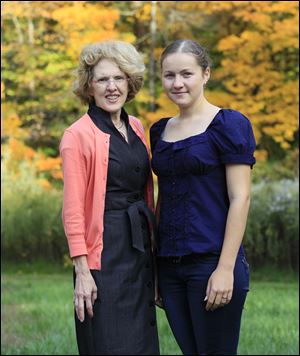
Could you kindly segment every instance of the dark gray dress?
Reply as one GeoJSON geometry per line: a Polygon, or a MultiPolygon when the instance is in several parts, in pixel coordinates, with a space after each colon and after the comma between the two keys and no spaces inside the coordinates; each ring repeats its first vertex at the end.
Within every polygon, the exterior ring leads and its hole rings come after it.
{"type": "Polygon", "coordinates": [[[98,128],[102,131],[110,134],[109,162],[108,169],[106,197],[105,203],[103,249],[101,260],[101,271],[92,271],[98,290],[98,297],[94,306],[94,315],[92,319],[86,317],[84,322],[80,323],[75,314],[77,342],[80,354],[107,355],[159,355],[159,349],[154,298],[154,283],[149,224],[152,216],[143,198],[144,191],[150,168],[148,155],[144,145],[129,125],[128,116],[123,109],[121,116],[128,129],[128,144],[112,123],[109,114],[96,106],[90,106],[88,113],[98,128]]]}

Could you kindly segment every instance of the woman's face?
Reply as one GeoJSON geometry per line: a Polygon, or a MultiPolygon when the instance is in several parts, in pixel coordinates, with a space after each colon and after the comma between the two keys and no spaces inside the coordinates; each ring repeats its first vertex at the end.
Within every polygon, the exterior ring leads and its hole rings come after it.
{"type": "Polygon", "coordinates": [[[98,63],[93,69],[93,76],[90,87],[91,89],[91,93],[94,97],[96,105],[106,111],[112,114],[118,113],[123,106],[126,100],[128,93],[128,79],[125,73],[121,71],[117,64],[113,60],[105,59],[101,59],[98,63]]]}
{"type": "Polygon", "coordinates": [[[206,69],[204,74],[202,69],[197,62],[195,57],[191,54],[183,53],[174,53],[167,56],[162,63],[162,81],[163,87],[168,97],[177,105],[183,108],[187,108],[191,106],[199,99],[203,96],[203,85],[208,81],[210,73],[209,68],[206,69]]]}

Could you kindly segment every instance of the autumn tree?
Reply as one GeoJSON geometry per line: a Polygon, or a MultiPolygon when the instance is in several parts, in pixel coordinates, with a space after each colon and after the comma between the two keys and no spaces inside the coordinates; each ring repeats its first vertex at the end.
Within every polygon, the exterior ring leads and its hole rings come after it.
{"type": "Polygon", "coordinates": [[[74,96],[72,92],[72,83],[75,77],[74,71],[78,64],[79,53],[85,44],[112,38],[124,39],[134,41],[134,36],[125,32],[120,34],[116,27],[119,16],[118,10],[110,7],[106,2],[64,1],[58,2],[22,1],[1,2],[2,12],[1,24],[2,28],[2,91],[3,105],[2,109],[4,121],[12,114],[18,116],[22,122],[22,128],[28,131],[26,142],[33,148],[43,148],[48,154],[57,155],[58,141],[65,127],[79,117],[85,110],[74,96]]]}
{"type": "Polygon", "coordinates": [[[220,63],[212,78],[219,83],[217,90],[209,92],[209,96],[218,106],[230,107],[241,111],[250,118],[254,128],[259,150],[260,157],[275,159],[282,157],[284,152],[297,147],[298,137],[298,89],[299,83],[298,74],[299,21],[298,2],[292,1],[237,1],[215,2],[199,2],[202,12],[207,16],[209,23],[215,23],[219,39],[216,46],[222,57],[220,63]]]}

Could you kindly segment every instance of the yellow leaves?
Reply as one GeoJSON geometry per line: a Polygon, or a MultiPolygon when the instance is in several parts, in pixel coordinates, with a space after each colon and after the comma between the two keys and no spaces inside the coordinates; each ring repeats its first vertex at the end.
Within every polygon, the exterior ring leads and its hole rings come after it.
{"type": "Polygon", "coordinates": [[[274,31],[270,34],[270,38],[273,50],[275,52],[281,51],[284,48],[292,48],[299,49],[299,37],[298,39],[299,31],[299,16],[291,18],[288,18],[282,21],[276,21],[274,24],[274,31]]]}
{"type": "Polygon", "coordinates": [[[271,6],[268,7],[270,8],[265,10],[274,13],[282,14],[284,13],[292,15],[297,15],[299,10],[299,2],[297,1],[272,1],[272,2],[271,6]]]}
{"type": "MultiPolygon", "coordinates": [[[[295,2],[250,2],[243,4],[236,2],[237,11],[231,14],[244,20],[244,30],[239,33],[230,34],[219,41],[218,48],[223,54],[222,64],[215,74],[215,78],[225,86],[227,92],[232,93],[229,107],[231,107],[242,112],[249,117],[252,122],[257,142],[261,143],[262,133],[269,136],[285,150],[290,149],[290,143],[294,141],[294,136],[298,129],[298,83],[295,79],[297,75],[297,65],[295,59],[299,56],[297,51],[299,40],[299,23],[298,14],[295,10],[295,2]]],[[[222,95],[216,97],[222,101],[222,95]]]]}
{"type": "Polygon", "coordinates": [[[102,6],[90,5],[85,2],[77,1],[76,2],[72,2],[69,6],[65,6],[53,12],[53,18],[60,23],[60,27],[64,30],[69,30],[82,31],[86,30],[86,26],[88,23],[90,28],[94,28],[98,27],[100,31],[104,29],[108,30],[112,30],[114,27],[114,23],[119,19],[119,15],[117,10],[107,9],[102,6]]]}
{"type": "Polygon", "coordinates": [[[1,122],[2,123],[1,132],[1,137],[6,138],[12,137],[17,139],[21,138],[25,138],[28,134],[20,127],[22,123],[21,120],[17,114],[13,112],[11,112],[8,116],[4,117],[1,122]]]}
{"type": "Polygon", "coordinates": [[[139,92],[135,98],[136,101],[140,103],[150,104],[148,103],[152,102],[152,98],[150,97],[149,92],[146,88],[142,88],[139,92]]]}
{"type": "Polygon", "coordinates": [[[68,53],[72,58],[77,59],[82,48],[87,44],[115,38],[119,38],[119,35],[115,28],[116,23],[119,19],[119,14],[118,10],[105,7],[101,3],[91,4],[84,2],[71,2],[69,6],[65,6],[54,11],[53,15],[54,19],[58,22],[62,30],[62,33],[65,37],[65,41],[68,45],[68,53]]]}
{"type": "Polygon", "coordinates": [[[50,190],[52,187],[52,186],[48,180],[43,178],[41,178],[37,180],[38,184],[44,189],[46,190],[50,190]]]}
{"type": "Polygon", "coordinates": [[[235,50],[240,47],[240,46],[243,42],[243,40],[239,37],[235,35],[230,35],[226,37],[222,39],[221,39],[218,45],[219,50],[222,51],[235,50]]]}
{"type": "Polygon", "coordinates": [[[1,81],[1,100],[5,99],[5,86],[4,82],[1,81]]]}
{"type": "MultiPolygon", "coordinates": [[[[172,103],[164,93],[161,93],[159,97],[159,98],[156,99],[157,110],[156,108],[155,112],[151,112],[141,107],[138,108],[139,113],[139,117],[145,119],[148,124],[147,126],[155,122],[159,119],[163,117],[168,117],[176,115],[178,111],[177,107],[172,103]]],[[[148,103],[148,105],[151,101],[151,98],[148,91],[144,88],[138,95],[137,97],[139,102],[148,103]]]]}
{"type": "Polygon", "coordinates": [[[47,157],[41,153],[39,153],[27,146],[21,141],[14,138],[10,138],[7,144],[2,145],[3,157],[3,163],[6,169],[17,177],[20,173],[25,163],[28,169],[29,169],[37,176],[38,182],[43,188],[48,189],[52,186],[48,178],[52,178],[56,180],[62,180],[62,176],[61,161],[60,157],[53,158],[47,157]]]}
{"type": "Polygon", "coordinates": [[[24,162],[28,162],[28,163],[32,162],[33,159],[35,155],[35,151],[27,146],[22,142],[14,138],[11,138],[6,145],[2,145],[3,158],[6,162],[6,166],[8,170],[13,172],[17,174],[19,170],[20,165],[24,162]]]}
{"type": "Polygon", "coordinates": [[[40,155],[36,161],[35,160],[35,165],[37,169],[38,172],[49,172],[53,178],[60,179],[62,179],[61,166],[61,161],[60,157],[53,158],[49,157],[45,157],[44,155],[40,155]]]}
{"type": "Polygon", "coordinates": [[[5,16],[14,16],[20,18],[25,18],[32,17],[30,18],[43,17],[50,17],[50,14],[55,8],[65,6],[64,2],[58,1],[5,1],[1,1],[1,6],[3,5],[2,9],[5,16]]]}
{"type": "Polygon", "coordinates": [[[209,102],[210,102],[213,104],[222,108],[230,108],[233,98],[230,94],[223,91],[214,91],[206,90],[205,93],[205,95],[209,102]]]}
{"type": "Polygon", "coordinates": [[[135,16],[139,21],[144,22],[149,22],[151,18],[151,2],[144,2],[143,6],[142,6],[136,11],[135,16]]]}
{"type": "Polygon", "coordinates": [[[20,162],[26,160],[32,160],[35,155],[35,151],[20,141],[14,138],[13,138],[9,140],[9,148],[11,152],[12,157],[15,162],[20,162]]]}
{"type": "Polygon", "coordinates": [[[256,161],[265,162],[268,158],[268,154],[266,150],[257,150],[256,149],[255,154],[256,161]]]}
{"type": "Polygon", "coordinates": [[[136,38],[134,34],[129,32],[124,32],[126,33],[121,33],[118,35],[118,39],[126,42],[133,43],[136,39],[136,38]]]}
{"type": "Polygon", "coordinates": [[[208,14],[211,14],[219,12],[225,12],[233,10],[234,6],[239,6],[239,3],[244,3],[240,1],[204,1],[194,2],[193,0],[193,3],[198,3],[198,7],[203,11],[208,14]]]}
{"type": "Polygon", "coordinates": [[[244,21],[247,21],[251,22],[257,26],[257,28],[261,29],[265,31],[270,31],[272,28],[272,20],[268,14],[265,14],[257,12],[247,12],[243,17],[244,21]]]}

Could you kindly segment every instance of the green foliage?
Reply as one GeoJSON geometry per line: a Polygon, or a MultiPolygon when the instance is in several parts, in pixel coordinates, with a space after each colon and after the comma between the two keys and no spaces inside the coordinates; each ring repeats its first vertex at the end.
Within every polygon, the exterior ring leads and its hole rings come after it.
{"type": "Polygon", "coordinates": [[[284,179],[289,179],[293,180],[295,177],[299,177],[299,151],[300,150],[296,149],[285,153],[287,154],[280,160],[261,161],[257,160],[257,162],[254,167],[252,174],[252,180],[254,184],[258,183],[262,181],[268,182],[272,182],[284,179]]]}
{"type": "MultiPolygon", "coordinates": [[[[68,264],[68,254],[67,245],[61,221],[62,192],[53,189],[45,191],[31,172],[24,166],[17,180],[4,170],[2,177],[1,218],[1,239],[2,255],[9,260],[31,261],[40,258],[50,259],[57,258],[61,264],[68,264]]],[[[298,205],[298,181],[285,179],[274,182],[263,182],[253,185],[249,217],[244,240],[244,244],[249,261],[255,266],[272,265],[294,270],[298,268],[298,234],[299,230],[298,205]]]]}
{"type": "Polygon", "coordinates": [[[1,253],[6,259],[33,261],[39,256],[48,260],[55,259],[61,259],[67,248],[66,241],[61,220],[61,208],[62,196],[61,192],[51,189],[51,190],[43,188],[30,167],[30,170],[24,163],[20,170],[20,174],[16,177],[4,168],[2,171],[1,182],[1,253]]]}
{"type": "Polygon", "coordinates": [[[255,266],[272,264],[278,266],[296,270],[298,269],[299,259],[298,253],[299,249],[299,210],[298,201],[299,191],[298,180],[291,180],[285,179],[275,182],[263,182],[253,186],[250,209],[247,227],[244,240],[244,244],[248,258],[255,266]]]}

